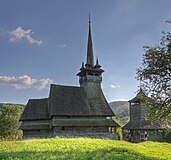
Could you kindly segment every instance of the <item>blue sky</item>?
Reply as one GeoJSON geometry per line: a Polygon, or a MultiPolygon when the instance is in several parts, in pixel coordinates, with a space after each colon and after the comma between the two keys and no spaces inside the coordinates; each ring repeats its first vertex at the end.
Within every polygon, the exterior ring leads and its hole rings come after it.
{"type": "Polygon", "coordinates": [[[164,22],[171,19],[171,0],[78,0],[27,0],[29,1],[17,0],[13,1],[9,0],[1,0],[0,5],[0,102],[25,103],[31,98],[43,98],[48,96],[49,92],[49,84],[54,83],[64,85],[79,86],[77,74],[82,63],[86,58],[86,53],[88,30],[88,18],[89,12],[91,13],[93,45],[95,57],[98,57],[100,63],[105,71],[103,77],[102,87],[108,101],[121,100],[128,100],[133,97],[138,89],[139,83],[135,78],[136,74],[136,70],[141,64],[144,51],[142,46],[147,45],[153,46],[159,43],[162,35],[162,31],[170,31],[171,25],[164,22]]]}

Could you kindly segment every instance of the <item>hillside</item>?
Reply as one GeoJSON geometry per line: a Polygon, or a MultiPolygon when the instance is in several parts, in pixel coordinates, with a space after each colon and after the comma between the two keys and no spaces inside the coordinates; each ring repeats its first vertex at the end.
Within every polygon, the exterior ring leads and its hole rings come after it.
{"type": "Polygon", "coordinates": [[[25,107],[26,106],[22,104],[18,104],[6,103],[0,103],[0,114],[2,112],[2,108],[3,104],[6,104],[9,105],[7,104],[12,105],[17,105],[25,107]]]}
{"type": "Polygon", "coordinates": [[[121,121],[122,125],[126,124],[128,122],[129,118],[129,103],[126,101],[113,101],[115,102],[111,102],[109,103],[116,116],[116,119],[121,121]]]}
{"type": "Polygon", "coordinates": [[[2,107],[3,103],[0,103],[0,114],[2,111],[2,107]]]}
{"type": "Polygon", "coordinates": [[[171,145],[167,143],[150,142],[146,142],[135,144],[123,141],[109,140],[97,139],[79,138],[71,139],[53,138],[48,139],[39,139],[20,141],[0,141],[0,159],[6,160],[10,160],[14,159],[19,160],[48,160],[88,160],[133,160],[167,160],[171,159],[171,145]]]}

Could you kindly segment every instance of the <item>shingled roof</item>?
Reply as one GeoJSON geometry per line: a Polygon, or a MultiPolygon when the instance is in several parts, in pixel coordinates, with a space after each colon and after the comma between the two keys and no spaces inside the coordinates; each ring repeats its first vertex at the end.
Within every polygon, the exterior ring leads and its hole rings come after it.
{"type": "Polygon", "coordinates": [[[52,84],[50,89],[49,102],[49,107],[50,113],[51,115],[68,116],[114,116],[114,114],[109,105],[105,99],[103,94],[101,94],[96,98],[88,99],[85,91],[84,88],[80,87],[64,86],[52,84]]]}
{"type": "Polygon", "coordinates": [[[141,87],[140,89],[136,96],[132,99],[127,102],[130,102],[137,103],[141,101],[142,99],[142,97],[146,96],[144,97],[148,98],[150,97],[147,97],[141,87]]]}
{"type": "Polygon", "coordinates": [[[87,119],[81,118],[82,119],[77,119],[71,118],[73,119],[61,118],[63,119],[58,119],[54,120],[53,125],[56,126],[61,126],[72,127],[70,126],[75,127],[75,126],[84,127],[88,126],[91,127],[106,127],[104,126],[113,127],[119,127],[119,125],[117,123],[110,119],[90,119],[92,118],[87,119]]]}
{"type": "Polygon", "coordinates": [[[20,127],[20,129],[25,130],[32,130],[47,129],[51,129],[52,128],[52,124],[51,120],[43,120],[39,121],[23,121],[23,122],[20,127]]]}
{"type": "Polygon", "coordinates": [[[122,129],[135,130],[150,130],[148,129],[154,130],[159,129],[163,129],[160,123],[152,124],[144,119],[138,119],[134,121],[129,121],[126,125],[122,127],[122,129]]]}
{"type": "Polygon", "coordinates": [[[27,104],[23,113],[20,119],[21,121],[28,120],[38,120],[49,119],[48,104],[48,99],[46,98],[42,99],[30,99],[27,104]]]}

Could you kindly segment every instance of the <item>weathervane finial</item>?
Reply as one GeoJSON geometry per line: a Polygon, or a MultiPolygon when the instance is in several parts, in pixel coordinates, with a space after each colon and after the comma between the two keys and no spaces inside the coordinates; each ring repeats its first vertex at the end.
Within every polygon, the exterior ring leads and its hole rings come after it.
{"type": "Polygon", "coordinates": [[[91,15],[89,11],[89,25],[91,22],[91,15]]]}

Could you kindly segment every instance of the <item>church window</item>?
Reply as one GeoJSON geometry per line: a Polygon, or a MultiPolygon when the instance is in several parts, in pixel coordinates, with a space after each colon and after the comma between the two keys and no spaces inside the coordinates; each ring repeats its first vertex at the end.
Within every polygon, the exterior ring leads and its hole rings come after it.
{"type": "Polygon", "coordinates": [[[61,130],[65,130],[65,127],[62,127],[61,130]]]}

